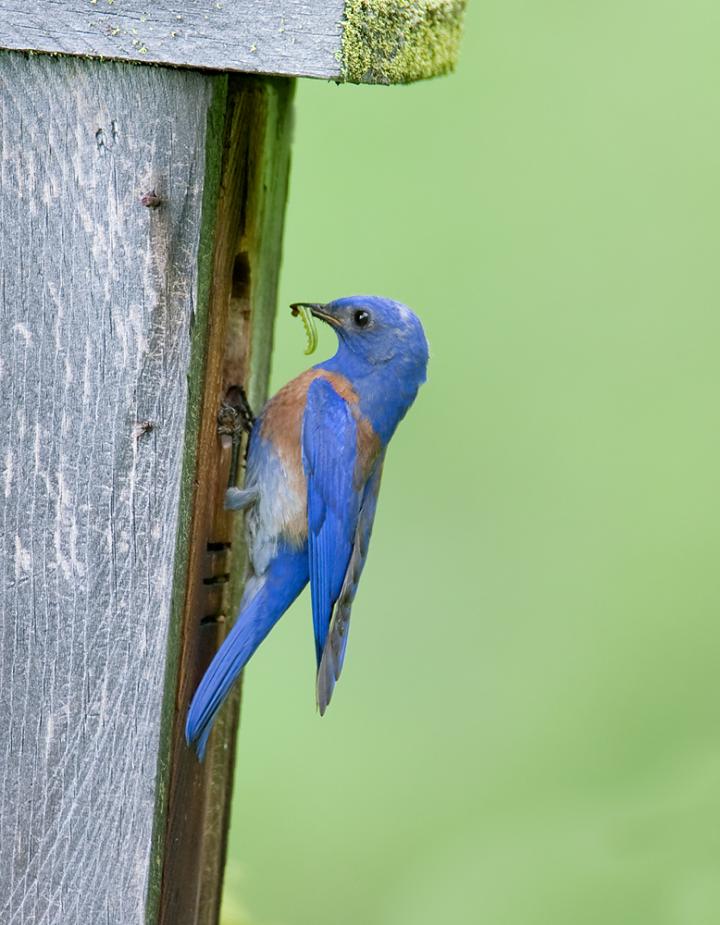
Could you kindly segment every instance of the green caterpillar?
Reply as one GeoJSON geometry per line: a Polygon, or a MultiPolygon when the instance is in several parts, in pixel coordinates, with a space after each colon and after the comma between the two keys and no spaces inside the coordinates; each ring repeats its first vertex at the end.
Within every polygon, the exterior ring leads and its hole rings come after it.
{"type": "Polygon", "coordinates": [[[309,308],[304,305],[297,305],[292,307],[292,314],[301,318],[305,330],[307,342],[304,353],[308,355],[312,354],[318,346],[318,335],[315,320],[309,308]]]}

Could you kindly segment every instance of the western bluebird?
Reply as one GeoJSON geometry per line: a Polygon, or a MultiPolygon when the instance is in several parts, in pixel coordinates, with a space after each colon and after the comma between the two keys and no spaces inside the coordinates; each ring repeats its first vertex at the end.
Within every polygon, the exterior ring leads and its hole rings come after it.
{"type": "Polygon", "coordinates": [[[314,316],[333,326],[339,339],[336,355],[299,375],[267,402],[252,429],[248,449],[245,489],[229,489],[226,507],[246,511],[246,529],[250,571],[237,619],[201,681],[190,706],[186,723],[186,738],[202,759],[212,724],[235,679],[275,623],[310,581],[317,666],[316,693],[320,713],[324,714],[343,665],[351,608],[368,550],[386,448],[400,420],[404,417],[426,377],[428,345],[418,316],[401,303],[375,296],[358,296],[338,299],[325,305],[302,303],[314,316]]]}

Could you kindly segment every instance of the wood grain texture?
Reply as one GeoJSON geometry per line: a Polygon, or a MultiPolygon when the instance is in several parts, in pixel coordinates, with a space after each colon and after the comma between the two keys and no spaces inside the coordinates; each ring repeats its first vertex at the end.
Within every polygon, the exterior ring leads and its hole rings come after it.
{"type": "Polygon", "coordinates": [[[18,0],[0,0],[0,47],[166,64],[175,66],[256,73],[336,78],[342,73],[339,60],[344,0],[171,0],[45,0],[29,3],[18,0]]]}
{"type": "Polygon", "coordinates": [[[179,502],[187,417],[191,332],[196,314],[208,120],[220,79],[191,72],[6,53],[0,55],[0,409],[0,711],[5,729],[0,746],[0,921],[5,925],[144,924],[157,790],[157,764],[179,517],[179,502]],[[162,202],[156,210],[141,205],[139,198],[154,188],[162,202]]]}
{"type": "Polygon", "coordinates": [[[36,0],[30,3],[19,0],[0,0],[0,48],[135,61],[184,67],[263,74],[316,77],[358,83],[405,83],[446,73],[454,67],[458,54],[465,0],[153,0],[36,0]]]}
{"type": "Polygon", "coordinates": [[[229,437],[217,438],[218,411],[224,401],[231,400],[238,385],[246,386],[256,408],[264,399],[268,376],[289,164],[293,81],[280,78],[237,77],[230,80],[227,98],[222,167],[209,298],[209,325],[187,581],[181,636],[178,675],[169,688],[178,692],[167,714],[172,726],[168,807],[157,853],[164,859],[159,888],[159,921],[164,925],[214,925],[218,919],[232,777],[239,685],[219,716],[202,766],[184,741],[184,721],[193,692],[230,626],[238,606],[245,560],[241,516],[224,511],[223,504],[232,455],[229,437]]]}

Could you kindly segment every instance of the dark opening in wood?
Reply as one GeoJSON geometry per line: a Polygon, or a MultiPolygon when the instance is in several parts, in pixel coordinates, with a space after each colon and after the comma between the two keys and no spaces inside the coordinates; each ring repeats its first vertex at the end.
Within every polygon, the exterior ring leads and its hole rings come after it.
{"type": "Polygon", "coordinates": [[[200,620],[201,626],[221,624],[225,622],[226,618],[224,614],[213,614],[205,616],[200,620]]]}
{"type": "Polygon", "coordinates": [[[250,266],[248,254],[244,252],[240,252],[235,257],[232,272],[231,297],[234,299],[248,299],[250,291],[250,266]]]}
{"type": "Polygon", "coordinates": [[[224,584],[228,582],[230,578],[230,573],[225,573],[219,575],[207,577],[203,579],[203,585],[213,585],[224,584]]]}
{"type": "Polygon", "coordinates": [[[230,549],[232,545],[231,542],[222,542],[224,541],[217,542],[209,541],[206,547],[208,552],[217,552],[224,551],[230,549]]]}

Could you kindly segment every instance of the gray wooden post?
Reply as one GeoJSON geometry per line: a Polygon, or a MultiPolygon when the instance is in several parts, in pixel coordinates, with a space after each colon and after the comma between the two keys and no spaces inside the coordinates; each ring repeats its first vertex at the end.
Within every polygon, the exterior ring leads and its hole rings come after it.
{"type": "Polygon", "coordinates": [[[91,923],[210,925],[218,919],[237,708],[225,711],[202,766],[184,745],[181,728],[190,695],[232,618],[242,572],[240,524],[221,509],[234,451],[230,435],[218,433],[218,413],[244,384],[255,407],[262,402],[267,384],[288,169],[293,75],[385,83],[441,74],[454,64],[463,4],[452,0],[249,0],[245,3],[52,0],[26,5],[0,0],[0,169],[0,718],[0,921],[5,925],[87,925],[91,923]]]}

